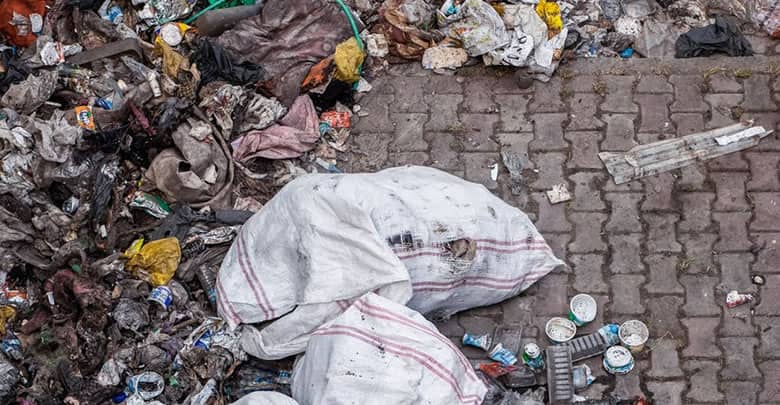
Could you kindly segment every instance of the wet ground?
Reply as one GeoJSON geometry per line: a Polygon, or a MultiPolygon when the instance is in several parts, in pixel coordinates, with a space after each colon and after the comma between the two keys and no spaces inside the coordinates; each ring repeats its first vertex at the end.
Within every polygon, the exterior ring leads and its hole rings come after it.
{"type": "MultiPolygon", "coordinates": [[[[579,61],[562,66],[552,81],[521,91],[507,72],[482,68],[464,68],[454,76],[438,76],[413,65],[397,66],[373,84],[375,89],[359,101],[366,115],[354,128],[350,151],[338,165],[347,172],[370,171],[403,164],[431,165],[479,183],[530,215],[552,248],[571,268],[552,273],[518,297],[498,305],[464,312],[439,325],[443,333],[458,341],[464,331],[485,332],[502,323],[523,323],[527,338],[548,345],[541,326],[552,316],[566,316],[569,298],[578,293],[591,293],[600,302],[598,319],[582,331],[593,332],[603,323],[639,319],[649,324],[651,338],[634,371],[620,378],[605,374],[598,357],[588,362],[598,379],[585,394],[598,399],[604,392],[627,396],[643,393],[663,405],[711,403],[740,404],[780,404],[780,140],[775,134],[763,140],[759,146],[704,163],[616,187],[596,155],[600,151],[626,151],[636,144],[685,135],[749,118],[768,128],[780,129],[780,61],[774,45],[764,38],[755,50],[769,56],[658,61],[650,59],[579,61]],[[501,163],[501,151],[520,152],[525,168],[521,185],[512,192],[508,172],[501,163]],[[544,194],[552,185],[566,181],[575,198],[571,202],[551,205],[544,194]],[[724,306],[726,292],[733,289],[756,294],[756,302],[730,309],[724,306]],[[753,274],[765,275],[767,283],[761,287],[750,282],[753,274]],[[500,171],[496,182],[491,179],[490,166],[499,162],[500,171]]],[[[465,348],[469,358],[484,359],[484,352],[465,348]]]]}

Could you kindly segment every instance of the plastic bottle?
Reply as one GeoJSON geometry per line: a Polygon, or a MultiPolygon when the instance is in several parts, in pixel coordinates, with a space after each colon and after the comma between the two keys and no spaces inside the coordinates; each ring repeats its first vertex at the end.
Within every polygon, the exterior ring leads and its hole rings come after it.
{"type": "Polygon", "coordinates": [[[597,332],[568,341],[562,344],[571,348],[572,356],[572,360],[575,362],[605,353],[606,349],[619,343],[619,325],[615,324],[608,324],[599,329],[597,332]]]}
{"type": "Polygon", "coordinates": [[[121,403],[128,399],[129,397],[136,396],[145,401],[150,400],[158,396],[163,392],[165,385],[162,376],[155,372],[145,372],[134,376],[128,377],[127,382],[127,386],[123,392],[116,395],[111,399],[115,403],[121,403]]]}
{"type": "Polygon", "coordinates": [[[211,266],[203,265],[198,267],[196,274],[207,297],[212,306],[216,306],[217,297],[216,286],[216,273],[211,266]]]}

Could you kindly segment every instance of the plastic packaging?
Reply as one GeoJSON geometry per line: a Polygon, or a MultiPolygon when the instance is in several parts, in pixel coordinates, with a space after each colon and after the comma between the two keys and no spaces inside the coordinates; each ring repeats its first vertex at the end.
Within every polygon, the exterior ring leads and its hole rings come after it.
{"type": "Polygon", "coordinates": [[[595,381],[590,368],[588,365],[580,365],[572,367],[572,376],[574,387],[576,391],[582,390],[586,388],[595,381]]]}
{"type": "MultiPolygon", "coordinates": [[[[540,0],[536,7],[536,11],[545,23],[550,31],[555,32],[560,32],[563,27],[563,23],[561,15],[560,7],[556,1],[552,0],[540,0]]],[[[615,0],[619,8],[619,1],[615,0]]]]}
{"type": "Polygon", "coordinates": [[[130,377],[126,380],[127,386],[124,392],[113,397],[114,403],[120,403],[130,397],[136,396],[144,401],[150,400],[160,395],[163,391],[165,387],[164,381],[162,376],[155,372],[146,372],[130,377]]]}
{"type": "Polygon", "coordinates": [[[156,218],[160,218],[161,219],[167,217],[172,211],[166,202],[159,197],[140,191],[133,194],[133,198],[129,205],[131,208],[142,209],[148,214],[156,218]]]}
{"type": "Polygon", "coordinates": [[[212,306],[216,306],[217,297],[216,284],[216,273],[213,268],[214,267],[204,265],[198,267],[196,273],[198,279],[204,291],[207,295],[207,297],[212,306]]]}
{"type": "Polygon", "coordinates": [[[144,244],[142,239],[136,240],[125,253],[129,259],[127,263],[127,269],[138,274],[143,279],[156,286],[166,285],[172,278],[178,267],[181,257],[181,253],[178,238],[166,238],[144,244]]]}
{"type": "Polygon", "coordinates": [[[490,335],[474,335],[467,333],[462,337],[462,344],[466,345],[480,348],[486,351],[488,351],[492,345],[492,339],[490,335]]]}
{"type": "Polygon", "coordinates": [[[216,382],[213,378],[209,379],[200,392],[193,397],[190,402],[190,405],[204,405],[208,404],[210,399],[216,394],[217,387],[216,386],[216,382]]]}
{"type": "Polygon", "coordinates": [[[574,396],[574,388],[572,372],[572,360],[571,351],[569,347],[565,345],[554,345],[548,347],[545,352],[545,356],[547,361],[547,379],[549,391],[549,405],[555,405],[572,404],[574,396]]]}
{"type": "Polygon", "coordinates": [[[353,37],[337,45],[334,55],[334,63],[336,67],[334,77],[338,80],[348,83],[353,83],[359,80],[360,74],[361,66],[365,58],[365,54],[359,45],[355,37],[353,37]]]}
{"type": "Polygon", "coordinates": [[[493,363],[483,363],[478,366],[479,370],[483,372],[493,378],[497,378],[517,370],[519,368],[511,365],[508,366],[498,362],[493,363]]]}
{"type": "Polygon", "coordinates": [[[619,326],[616,324],[608,324],[599,329],[597,332],[568,341],[565,345],[571,347],[572,358],[575,362],[595,356],[605,352],[609,347],[620,343],[619,334],[619,326]]]}
{"type": "Polygon", "coordinates": [[[514,353],[508,349],[504,348],[502,344],[498,343],[489,353],[489,357],[494,360],[500,362],[505,365],[511,365],[515,364],[518,360],[515,353],[514,353]]]}
{"type": "Polygon", "coordinates": [[[5,334],[8,322],[9,322],[15,317],[16,313],[15,308],[9,305],[4,306],[0,307],[0,334],[5,334]]]}

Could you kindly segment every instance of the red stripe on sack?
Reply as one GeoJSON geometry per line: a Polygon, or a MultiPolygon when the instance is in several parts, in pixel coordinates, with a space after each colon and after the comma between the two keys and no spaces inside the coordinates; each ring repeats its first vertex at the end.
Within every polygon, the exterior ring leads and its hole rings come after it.
{"type": "Polygon", "coordinates": [[[470,403],[479,404],[480,400],[479,396],[475,394],[464,396],[454,376],[445,368],[429,355],[418,351],[411,347],[391,342],[380,337],[366,333],[356,328],[343,325],[335,325],[323,330],[317,330],[312,334],[319,335],[336,335],[349,336],[373,345],[381,345],[383,350],[388,351],[402,357],[406,357],[415,360],[424,367],[428,369],[451,386],[462,403],[470,403]]]}
{"type": "MultiPolygon", "coordinates": [[[[524,251],[547,251],[551,249],[546,245],[544,246],[528,246],[518,247],[514,249],[502,249],[484,246],[478,246],[476,250],[479,251],[484,251],[507,254],[512,254],[524,251]]],[[[418,252],[406,255],[400,255],[396,256],[401,260],[405,260],[423,256],[450,256],[446,250],[439,250],[435,252],[418,252]]]]}
{"type": "Polygon", "coordinates": [[[487,281],[482,281],[479,277],[473,278],[466,278],[449,282],[421,282],[412,284],[412,288],[414,292],[427,291],[433,292],[450,290],[466,286],[477,286],[502,290],[511,290],[521,285],[526,282],[532,282],[539,279],[549,272],[545,272],[531,273],[522,277],[501,282],[487,281]],[[510,282],[513,284],[505,284],[510,282]]]}
{"type": "Polygon", "coordinates": [[[528,244],[546,244],[545,240],[532,240],[530,241],[526,240],[510,241],[512,240],[506,241],[490,239],[472,239],[478,243],[485,243],[504,246],[510,246],[528,244]]]}
{"type": "Polygon", "coordinates": [[[236,238],[237,256],[238,256],[239,266],[243,274],[253,293],[256,302],[263,312],[266,320],[271,319],[270,312],[265,305],[265,302],[261,298],[256,285],[252,281],[250,278],[252,271],[250,267],[244,263],[243,245],[240,233],[236,238]]]}
{"type": "MultiPolygon", "coordinates": [[[[385,308],[375,306],[362,300],[355,301],[355,306],[363,312],[372,316],[390,321],[395,321],[426,333],[440,341],[450,348],[458,357],[463,367],[467,370],[471,370],[470,364],[460,350],[456,348],[452,342],[447,338],[441,335],[438,331],[434,331],[430,328],[413,320],[408,318],[403,315],[395,313],[385,308]],[[384,313],[384,315],[379,314],[384,313]]],[[[471,380],[478,381],[477,377],[472,373],[467,373],[471,380]]]]}
{"type": "Polygon", "coordinates": [[[232,303],[228,300],[226,295],[224,294],[224,290],[217,276],[216,286],[218,299],[218,306],[222,304],[223,309],[227,309],[226,313],[237,325],[243,322],[232,306],[232,303]]]}

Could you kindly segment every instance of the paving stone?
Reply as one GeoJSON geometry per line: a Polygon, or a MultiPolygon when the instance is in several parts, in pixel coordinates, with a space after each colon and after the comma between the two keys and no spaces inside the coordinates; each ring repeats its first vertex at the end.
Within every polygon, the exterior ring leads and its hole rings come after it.
{"type": "Polygon", "coordinates": [[[757,292],[757,287],[751,283],[750,272],[751,263],[755,257],[750,253],[722,253],[718,255],[718,260],[720,264],[721,284],[726,290],[731,290],[735,289],[744,293],[753,293],[757,292]]]}
{"type": "Polygon", "coordinates": [[[447,337],[462,337],[465,332],[464,328],[459,324],[458,320],[458,316],[453,316],[445,321],[436,322],[434,323],[439,332],[443,335],[447,337]]]}
{"type": "Polygon", "coordinates": [[[606,174],[602,173],[589,172],[583,171],[569,176],[569,180],[574,186],[574,200],[570,202],[570,207],[576,211],[594,211],[605,210],[606,206],[601,197],[601,191],[604,184],[608,179],[606,174]]]}
{"type": "MultiPolygon", "coordinates": [[[[502,310],[502,324],[513,324],[530,325],[531,321],[531,315],[535,309],[536,303],[537,301],[536,296],[531,295],[521,294],[521,295],[511,298],[500,303],[502,310]]],[[[523,332],[524,336],[526,334],[524,330],[523,332]]]]}
{"type": "Polygon", "coordinates": [[[507,150],[519,155],[522,167],[530,169],[534,168],[534,164],[531,160],[528,150],[529,144],[533,139],[533,133],[501,133],[497,134],[497,138],[500,144],[501,151],[507,150]]]}
{"type": "MultiPolygon", "coordinates": [[[[674,138],[674,133],[670,133],[668,134],[663,132],[657,131],[652,132],[641,132],[637,134],[637,138],[640,145],[649,144],[661,141],[670,138],[674,138]]],[[[669,128],[667,132],[673,132],[669,128]]]]}
{"type": "Polygon", "coordinates": [[[680,244],[676,241],[675,223],[679,221],[679,214],[654,214],[646,213],[643,217],[648,226],[648,232],[647,247],[650,252],[679,252],[683,249],[680,244]]]}
{"type": "MultiPolygon", "coordinates": [[[[755,329],[752,321],[753,317],[750,305],[743,305],[733,308],[727,308],[724,303],[723,311],[723,315],[719,332],[719,336],[755,336],[755,329]]],[[[725,292],[717,296],[718,302],[725,303],[725,292]]]]}
{"type": "Polygon", "coordinates": [[[677,193],[676,195],[682,204],[682,220],[678,225],[679,232],[702,232],[713,229],[714,225],[711,218],[711,207],[715,197],[714,193],[695,192],[677,193]]]}
{"type": "Polygon", "coordinates": [[[609,266],[612,274],[641,273],[645,273],[645,267],[640,255],[644,237],[642,233],[623,234],[619,234],[607,232],[607,237],[610,249],[611,261],[609,266]]]}
{"type": "Polygon", "coordinates": [[[710,76],[709,81],[709,85],[711,92],[716,93],[742,93],[743,87],[741,83],[737,79],[730,75],[717,74],[710,76]]]}
{"type": "Polygon", "coordinates": [[[675,181],[675,177],[670,172],[665,172],[657,175],[646,177],[641,180],[645,184],[646,196],[641,205],[641,210],[646,211],[667,210],[671,210],[675,209],[673,193],[675,181]]]}
{"type": "Polygon", "coordinates": [[[397,94],[390,106],[390,111],[396,113],[428,113],[428,106],[425,100],[424,84],[428,81],[425,77],[404,76],[406,77],[397,77],[393,79],[393,86],[396,90],[397,94]]]}
{"type": "Polygon", "coordinates": [[[495,95],[495,101],[499,104],[500,120],[499,127],[501,131],[510,132],[527,132],[533,130],[533,124],[526,118],[527,106],[530,100],[529,95],[495,95]]]}
{"type": "Polygon", "coordinates": [[[751,176],[750,180],[747,184],[747,190],[752,191],[769,191],[780,190],[780,153],[771,153],[767,152],[757,153],[751,153],[749,152],[744,155],[750,163],[751,176]]]}
{"type": "Polygon", "coordinates": [[[684,287],[686,295],[686,303],[682,308],[684,314],[689,317],[698,316],[719,316],[721,313],[719,302],[716,302],[715,291],[715,287],[719,280],[718,278],[714,277],[684,275],[680,277],[680,281],[684,287]]]}
{"type": "Polygon", "coordinates": [[[395,128],[393,123],[390,118],[390,106],[393,102],[395,96],[391,95],[376,94],[372,96],[365,101],[360,103],[361,107],[361,112],[368,114],[359,120],[351,130],[356,134],[366,132],[379,132],[386,133],[393,132],[395,128]]]}
{"type": "Polygon", "coordinates": [[[769,275],[765,277],[766,279],[766,284],[762,287],[761,296],[762,298],[760,303],[756,307],[754,312],[758,315],[765,315],[772,316],[780,314],[780,299],[776,299],[780,296],[780,275],[769,275]]]}
{"type": "Polygon", "coordinates": [[[429,160],[429,155],[425,152],[402,152],[398,153],[388,153],[388,166],[420,165],[426,165],[429,160]]]}
{"type": "Polygon", "coordinates": [[[635,116],[631,114],[605,114],[602,119],[606,122],[606,135],[604,140],[601,144],[601,150],[610,151],[627,151],[637,144],[635,136],[634,120],[635,116]]]}
{"type": "Polygon", "coordinates": [[[609,192],[605,194],[605,198],[610,204],[610,218],[605,227],[606,232],[638,232],[642,231],[642,225],[639,220],[638,203],[643,198],[642,194],[636,193],[615,193],[609,192]]]}
{"type": "Polygon", "coordinates": [[[538,205],[538,218],[535,225],[540,232],[568,232],[572,230],[571,224],[567,221],[565,213],[565,204],[558,204],[554,205],[550,204],[545,193],[533,193],[532,197],[538,205]]]}
{"type": "Polygon", "coordinates": [[[533,150],[555,150],[566,149],[570,145],[563,139],[563,123],[566,118],[566,114],[534,114],[529,117],[533,123],[535,136],[534,141],[528,146],[533,150]]]}
{"type": "Polygon", "coordinates": [[[668,105],[673,101],[673,97],[668,94],[639,94],[634,96],[634,100],[640,106],[641,116],[639,132],[668,132],[672,129],[670,125],[671,121],[669,115],[668,105]]]}
{"type": "Polygon", "coordinates": [[[539,297],[543,297],[543,299],[537,300],[535,305],[534,310],[538,315],[550,315],[559,316],[568,312],[569,303],[567,290],[569,284],[567,275],[553,274],[548,274],[535,284],[536,288],[535,295],[539,297]]]}
{"type": "Polygon", "coordinates": [[[702,190],[706,189],[707,175],[708,170],[705,165],[701,164],[687,166],[679,170],[681,175],[676,184],[679,189],[685,191],[702,190]]]}
{"type": "Polygon", "coordinates": [[[582,293],[608,293],[608,287],[603,278],[602,273],[602,268],[604,264],[604,256],[595,254],[586,254],[582,255],[574,254],[569,257],[575,276],[574,289],[582,293]]]}
{"type": "Polygon", "coordinates": [[[647,267],[650,271],[650,281],[645,286],[646,291],[652,294],[681,294],[685,291],[682,286],[678,281],[677,276],[677,268],[678,258],[675,256],[670,256],[655,254],[650,254],[644,259],[647,267]]]}
{"type": "Polygon", "coordinates": [[[666,77],[659,75],[642,75],[635,92],[642,93],[672,93],[673,89],[672,85],[668,82],[666,77]]]}
{"type": "Polygon", "coordinates": [[[602,79],[607,88],[607,92],[604,101],[601,106],[601,110],[607,112],[634,113],[638,112],[638,106],[632,101],[633,77],[629,76],[624,76],[604,75],[602,79]]]}
{"type": "Polygon", "coordinates": [[[750,230],[761,231],[780,231],[780,192],[757,192],[749,194],[754,205],[754,218],[750,225],[750,230]]]}
{"type": "Polygon", "coordinates": [[[461,95],[449,95],[438,95],[430,96],[430,109],[429,120],[425,124],[424,129],[428,131],[451,132],[462,127],[458,115],[459,106],[463,99],[461,95]]]}
{"type": "Polygon", "coordinates": [[[571,143],[571,150],[572,156],[567,165],[569,168],[584,169],[600,169],[604,167],[601,161],[598,157],[599,147],[599,143],[601,136],[599,132],[587,132],[582,131],[578,132],[566,132],[564,138],[571,143]]]}
{"type": "Polygon", "coordinates": [[[719,237],[717,234],[707,233],[693,233],[691,234],[683,233],[678,236],[678,239],[683,246],[684,254],[685,268],[680,268],[681,272],[688,274],[698,274],[702,273],[713,274],[717,274],[718,270],[718,266],[713,259],[714,254],[713,252],[715,243],[719,237]]]}
{"type": "Polygon", "coordinates": [[[758,316],[753,319],[758,329],[758,336],[760,340],[760,344],[756,352],[758,357],[764,359],[772,358],[773,359],[780,359],[780,316],[758,316]]]}
{"type": "Polygon", "coordinates": [[[458,323],[465,333],[478,334],[492,333],[498,323],[495,317],[476,316],[468,313],[462,313],[457,315],[458,323]]]}
{"type": "Polygon", "coordinates": [[[720,238],[714,247],[717,252],[737,251],[743,251],[748,250],[753,246],[748,236],[748,231],[746,226],[749,222],[751,217],[751,212],[716,212],[712,214],[714,220],[719,226],[719,232],[720,238]]]}
{"type": "Polygon", "coordinates": [[[550,189],[554,185],[559,184],[565,181],[563,173],[563,167],[566,157],[563,153],[557,152],[540,152],[538,153],[532,153],[531,158],[539,173],[538,179],[531,184],[531,188],[546,190],[550,189]]]}
{"type": "Polygon", "coordinates": [[[768,402],[777,403],[780,398],[780,361],[768,361],[760,363],[759,367],[763,375],[763,389],[759,396],[759,400],[763,403],[764,401],[768,402]]]}
{"type": "Polygon", "coordinates": [[[684,382],[673,382],[647,382],[647,388],[652,395],[652,403],[670,405],[682,405],[682,393],[685,389],[686,385],[684,382]]]}
{"type": "Polygon", "coordinates": [[[391,152],[421,152],[427,150],[428,146],[427,142],[423,139],[423,127],[428,119],[428,115],[423,113],[394,113],[390,115],[392,119],[396,124],[394,141],[390,145],[391,152]]]}
{"type": "Polygon", "coordinates": [[[360,159],[353,159],[352,164],[352,169],[356,172],[372,172],[381,168],[386,162],[388,158],[388,146],[392,139],[392,135],[384,133],[361,133],[354,136],[352,142],[354,142],[353,148],[357,149],[361,154],[360,159]]]}
{"type": "Polygon", "coordinates": [[[544,85],[535,86],[535,90],[533,100],[529,106],[529,111],[534,113],[551,112],[559,112],[564,111],[566,106],[561,97],[562,87],[562,81],[557,76],[544,85]]]}
{"type": "Polygon", "coordinates": [[[612,395],[621,398],[632,398],[638,396],[645,396],[646,394],[642,389],[640,385],[640,376],[644,370],[648,369],[648,361],[636,361],[634,370],[628,374],[622,375],[616,375],[613,377],[615,382],[615,388],[612,395]]]}
{"type": "Polygon", "coordinates": [[[471,78],[464,83],[464,98],[461,105],[464,111],[474,113],[489,113],[498,111],[498,105],[494,102],[492,92],[485,79],[471,78]]]}
{"type": "Polygon", "coordinates": [[[641,275],[613,275],[609,278],[613,293],[613,301],[610,310],[610,314],[641,314],[645,312],[645,308],[642,302],[639,288],[645,281],[645,277],[641,275]]]}
{"type": "Polygon", "coordinates": [[[575,238],[568,248],[570,252],[577,253],[604,252],[608,249],[601,236],[601,231],[603,224],[607,219],[607,214],[588,212],[574,212],[569,215],[569,219],[575,227],[575,238]]]}
{"type": "MultiPolygon", "coordinates": [[[[700,318],[686,318],[682,320],[688,332],[688,344],[682,353],[684,357],[707,357],[718,358],[723,354],[716,344],[716,337],[717,329],[720,323],[720,317],[714,317],[700,318]]],[[[713,372],[717,371],[716,367],[713,372]]]]}
{"type": "Polygon", "coordinates": [[[762,377],[755,365],[754,356],[754,350],[758,343],[757,338],[745,337],[728,337],[726,338],[720,338],[719,340],[724,352],[724,359],[725,363],[720,375],[723,380],[745,380],[762,377]]]}
{"type": "Polygon", "coordinates": [[[459,140],[451,133],[429,133],[425,135],[429,140],[431,146],[430,155],[431,161],[431,166],[437,168],[447,170],[464,170],[464,165],[460,157],[459,151],[462,147],[459,140]]]}
{"type": "Polygon", "coordinates": [[[568,257],[568,251],[567,247],[571,239],[571,234],[567,233],[544,233],[544,238],[550,247],[553,253],[559,258],[564,258],[568,257]]]}
{"type": "Polygon", "coordinates": [[[745,100],[747,100],[744,107],[746,111],[777,111],[777,106],[772,99],[770,81],[770,75],[762,75],[754,74],[744,80],[744,88],[745,100]]]}
{"type": "Polygon", "coordinates": [[[582,75],[578,74],[567,82],[568,89],[575,93],[594,93],[594,85],[598,80],[596,76],[588,75],[582,75]]]}
{"type": "Polygon", "coordinates": [[[741,94],[734,94],[721,93],[717,94],[709,94],[703,97],[711,107],[704,110],[704,111],[711,110],[711,118],[705,123],[705,128],[710,129],[717,128],[733,124],[738,121],[739,117],[735,119],[732,114],[732,108],[742,105],[743,97],[741,94]]]}
{"type": "Polygon", "coordinates": [[[601,97],[595,94],[583,93],[575,93],[569,101],[570,114],[569,117],[569,122],[566,128],[567,131],[594,130],[604,128],[605,123],[597,117],[597,110],[598,106],[601,101],[601,97]]]}
{"type": "Polygon", "coordinates": [[[754,382],[741,381],[739,382],[727,382],[723,383],[723,389],[725,393],[726,400],[725,403],[729,405],[752,405],[757,403],[756,399],[760,390],[760,388],[758,384],[754,382]]]}
{"type": "Polygon", "coordinates": [[[462,84],[450,76],[436,75],[427,75],[424,87],[424,92],[427,94],[432,94],[436,95],[443,94],[451,95],[455,94],[459,95],[463,93],[463,88],[462,84]]]}
{"type": "Polygon", "coordinates": [[[710,109],[702,99],[701,87],[702,77],[695,75],[671,75],[669,81],[674,85],[675,91],[675,100],[670,107],[671,112],[704,112],[710,109]]]}
{"type": "Polygon", "coordinates": [[[777,265],[780,263],[780,233],[750,233],[757,249],[756,260],[753,266],[753,271],[760,274],[767,273],[780,273],[780,266],[777,265]]]}
{"type": "Polygon", "coordinates": [[[680,137],[703,131],[704,129],[704,121],[702,113],[677,113],[671,115],[671,119],[675,124],[677,137],[680,137]]]}
{"type": "Polygon", "coordinates": [[[690,375],[689,380],[689,389],[685,397],[688,401],[713,402],[722,402],[725,396],[719,390],[717,373],[720,366],[718,362],[710,361],[690,360],[685,362],[683,366],[690,375]]]}
{"type": "Polygon", "coordinates": [[[466,180],[478,183],[483,185],[490,190],[494,190],[498,188],[498,183],[491,178],[491,166],[495,164],[500,164],[501,159],[498,153],[477,153],[471,152],[469,153],[463,153],[461,156],[465,165],[465,176],[466,180]]]}
{"type": "Polygon", "coordinates": [[[683,373],[681,369],[678,354],[676,348],[676,343],[672,340],[663,338],[652,343],[653,350],[651,352],[651,368],[646,375],[652,378],[665,378],[682,377],[683,373]]]}
{"type": "Polygon", "coordinates": [[[683,304],[683,299],[677,296],[668,295],[664,296],[660,296],[645,302],[650,315],[646,322],[650,332],[650,336],[663,336],[670,332],[674,336],[682,337],[682,327],[678,313],[683,304]]]}
{"type": "Polygon", "coordinates": [[[749,209],[750,207],[745,197],[745,185],[748,175],[745,173],[711,173],[710,178],[715,182],[717,197],[713,208],[717,211],[739,211],[749,209]]]}
{"type": "Polygon", "coordinates": [[[464,138],[463,145],[465,151],[470,152],[476,151],[479,152],[491,152],[500,150],[498,144],[494,138],[494,128],[498,121],[498,117],[494,114],[461,114],[460,117],[465,130],[463,137],[464,138]]]}

